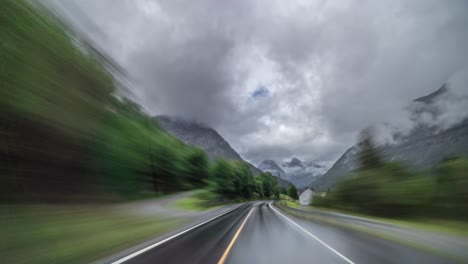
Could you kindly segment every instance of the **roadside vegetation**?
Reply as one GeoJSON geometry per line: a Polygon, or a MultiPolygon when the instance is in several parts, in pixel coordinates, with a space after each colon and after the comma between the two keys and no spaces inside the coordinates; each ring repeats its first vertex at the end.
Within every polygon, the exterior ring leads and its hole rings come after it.
{"type": "Polygon", "coordinates": [[[7,206],[0,206],[0,231],[2,235],[0,239],[0,262],[8,263],[87,263],[106,256],[117,251],[125,249],[145,240],[164,233],[183,224],[183,220],[143,215],[138,216],[115,210],[112,206],[96,205],[66,205],[24,205],[15,207],[7,206]]]}
{"type": "MultiPolygon", "coordinates": [[[[178,209],[189,211],[203,211],[217,206],[209,202],[211,200],[206,200],[207,194],[197,193],[192,196],[178,200],[173,203],[173,206],[178,209]]],[[[208,195],[211,196],[213,195],[208,195]]]]}
{"type": "Polygon", "coordinates": [[[298,208],[300,207],[299,202],[296,200],[291,200],[286,199],[279,201],[279,204],[282,205],[297,209],[298,208]]]}
{"type": "Polygon", "coordinates": [[[293,199],[296,200],[300,199],[299,198],[298,191],[296,187],[294,185],[290,184],[287,189],[286,191],[288,196],[293,199]]]}
{"type": "Polygon", "coordinates": [[[281,188],[280,191],[280,195],[279,199],[275,199],[277,200],[279,204],[290,207],[295,208],[299,208],[300,205],[298,200],[299,198],[297,189],[294,185],[290,184],[287,188],[281,188]]]}
{"type": "Polygon", "coordinates": [[[376,149],[370,135],[364,134],[360,146],[359,160],[360,168],[351,175],[339,183],[323,197],[318,195],[313,198],[313,206],[333,208],[372,215],[396,218],[426,218],[448,220],[466,220],[468,216],[468,159],[454,157],[446,159],[433,169],[425,172],[414,172],[397,163],[383,161],[376,149]]]}

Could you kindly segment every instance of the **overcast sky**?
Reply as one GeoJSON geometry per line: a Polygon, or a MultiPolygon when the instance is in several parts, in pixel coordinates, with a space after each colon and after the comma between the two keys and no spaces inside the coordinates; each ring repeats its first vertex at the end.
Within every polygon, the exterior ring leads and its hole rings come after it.
{"type": "Polygon", "coordinates": [[[122,0],[50,0],[93,41],[128,71],[136,99],[151,115],[168,114],[196,120],[215,128],[245,159],[257,164],[265,159],[283,160],[295,156],[308,161],[334,162],[354,142],[358,131],[371,124],[400,118],[402,108],[411,100],[437,90],[455,71],[468,67],[468,1],[462,0],[379,1],[371,0],[302,1],[242,0],[229,1],[209,0],[190,1],[122,0]]]}

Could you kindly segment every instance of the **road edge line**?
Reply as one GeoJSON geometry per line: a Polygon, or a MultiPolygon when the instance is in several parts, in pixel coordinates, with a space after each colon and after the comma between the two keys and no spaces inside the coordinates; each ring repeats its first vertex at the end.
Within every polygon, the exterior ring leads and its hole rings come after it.
{"type": "Polygon", "coordinates": [[[356,263],[352,261],[327,244],[311,233],[289,218],[284,215],[274,208],[273,207],[271,202],[268,206],[272,209],[278,214],[283,217],[291,223],[310,236],[320,243],[328,249],[337,255],[350,264],[354,264],[356,263]]]}
{"type": "Polygon", "coordinates": [[[117,260],[109,263],[112,264],[120,264],[125,262],[141,254],[159,246],[167,242],[188,232],[208,223],[221,217],[240,208],[242,205],[239,206],[231,210],[229,210],[216,216],[212,218],[180,232],[162,240],[157,242],[137,251],[117,260]]]}

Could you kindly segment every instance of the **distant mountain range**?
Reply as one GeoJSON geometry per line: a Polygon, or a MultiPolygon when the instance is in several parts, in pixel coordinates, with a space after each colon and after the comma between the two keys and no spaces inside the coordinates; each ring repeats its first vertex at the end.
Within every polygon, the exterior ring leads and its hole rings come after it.
{"type": "Polygon", "coordinates": [[[265,160],[257,167],[264,172],[269,172],[274,176],[284,179],[286,179],[286,174],[277,164],[274,160],[265,160]]]}
{"type": "Polygon", "coordinates": [[[269,172],[273,175],[289,181],[293,183],[296,187],[301,188],[305,187],[313,181],[317,177],[322,175],[327,171],[327,167],[310,162],[304,162],[296,158],[292,158],[291,160],[282,164],[281,167],[273,160],[265,160],[259,165],[259,169],[263,171],[269,172]]]}
{"type": "Polygon", "coordinates": [[[315,178],[323,175],[328,169],[328,167],[318,164],[311,162],[306,162],[302,161],[297,158],[293,158],[288,162],[282,163],[282,168],[286,173],[287,179],[294,183],[297,187],[301,188],[306,186],[310,184],[315,178]]]}
{"type": "MultiPolygon", "coordinates": [[[[203,149],[206,153],[211,162],[216,160],[216,159],[237,160],[241,161],[247,164],[254,175],[259,175],[262,171],[253,165],[243,159],[216,130],[205,125],[178,117],[168,116],[157,116],[152,118],[165,130],[186,144],[197,146],[203,149]]],[[[289,186],[290,182],[282,178],[278,178],[278,184],[283,187],[289,186]]]]}
{"type": "MultiPolygon", "coordinates": [[[[420,123],[408,134],[404,136],[400,135],[395,135],[397,142],[393,144],[387,144],[379,146],[378,149],[383,158],[390,161],[397,161],[405,164],[408,168],[421,170],[429,168],[437,164],[445,158],[452,156],[468,156],[468,120],[465,119],[456,125],[444,130],[437,126],[420,123]]],[[[347,175],[357,167],[357,147],[353,146],[346,151],[326,173],[312,182],[311,187],[320,191],[325,191],[335,186],[338,181],[347,175]]],[[[417,120],[426,116],[432,116],[440,114],[437,107],[436,102],[448,92],[448,88],[444,85],[437,91],[426,96],[415,99],[410,105],[417,105],[411,111],[412,119],[417,120]]]]}

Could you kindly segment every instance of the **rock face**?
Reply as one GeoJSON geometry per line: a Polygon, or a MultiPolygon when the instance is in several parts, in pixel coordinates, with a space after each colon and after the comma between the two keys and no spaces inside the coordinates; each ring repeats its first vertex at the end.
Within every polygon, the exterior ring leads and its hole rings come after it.
{"type": "Polygon", "coordinates": [[[356,168],[356,159],[357,147],[351,147],[343,154],[325,174],[319,177],[312,181],[311,186],[314,190],[319,191],[326,191],[331,188],[343,177],[344,177],[356,168]]]}
{"type": "Polygon", "coordinates": [[[269,172],[274,176],[284,179],[286,179],[286,174],[277,164],[274,160],[265,160],[257,167],[264,172],[269,172]]]}
{"type": "Polygon", "coordinates": [[[216,160],[216,159],[237,160],[245,162],[247,164],[254,175],[261,173],[260,170],[251,164],[243,160],[241,157],[218,132],[211,128],[204,125],[177,117],[167,116],[158,116],[153,118],[162,128],[186,144],[197,146],[203,149],[206,153],[211,162],[216,160]]]}
{"type": "MultiPolygon", "coordinates": [[[[426,169],[435,165],[444,159],[451,156],[468,156],[468,120],[466,119],[445,130],[437,126],[420,123],[406,136],[402,136],[394,135],[398,139],[397,143],[382,145],[377,148],[384,159],[391,161],[397,161],[402,163],[411,169],[426,169]]],[[[342,178],[347,176],[353,170],[357,167],[357,147],[351,147],[345,152],[331,168],[331,169],[311,183],[311,187],[319,191],[325,191],[333,187],[342,178]]],[[[414,119],[441,114],[440,111],[435,105],[439,97],[443,96],[448,91],[445,85],[435,92],[417,99],[410,104],[415,105],[416,103],[418,107],[412,108],[411,113],[414,119]]],[[[467,106],[464,111],[468,111],[467,106]]]]}
{"type": "Polygon", "coordinates": [[[282,168],[286,174],[286,179],[290,181],[295,184],[298,188],[302,188],[308,186],[316,178],[322,175],[327,171],[327,167],[322,165],[317,164],[312,162],[305,162],[298,159],[294,157],[288,162],[282,163],[282,168]]]}

